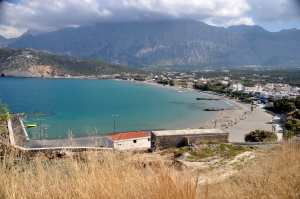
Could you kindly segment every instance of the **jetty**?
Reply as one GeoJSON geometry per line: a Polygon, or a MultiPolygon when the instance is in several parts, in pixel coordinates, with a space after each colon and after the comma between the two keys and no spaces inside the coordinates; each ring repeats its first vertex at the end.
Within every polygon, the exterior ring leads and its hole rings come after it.
{"type": "Polygon", "coordinates": [[[196,100],[221,100],[218,98],[196,98],[196,100]]]}
{"type": "Polygon", "coordinates": [[[220,108],[222,109],[212,108],[209,108],[205,109],[202,110],[206,111],[218,111],[231,110],[229,109],[224,109],[220,108]]]}

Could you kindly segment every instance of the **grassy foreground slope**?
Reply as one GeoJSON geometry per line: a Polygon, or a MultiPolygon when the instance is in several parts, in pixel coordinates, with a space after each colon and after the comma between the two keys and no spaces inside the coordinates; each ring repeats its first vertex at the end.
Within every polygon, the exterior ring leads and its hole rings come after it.
{"type": "Polygon", "coordinates": [[[132,152],[104,151],[100,152],[90,151],[86,152],[74,153],[61,159],[55,158],[50,154],[45,153],[41,154],[26,154],[12,150],[2,146],[1,151],[2,158],[0,166],[0,198],[24,198],[28,199],[41,198],[147,198],[231,198],[300,198],[300,143],[290,142],[274,148],[261,152],[255,159],[248,163],[235,175],[221,182],[209,184],[197,184],[203,174],[199,171],[191,170],[187,168],[182,170],[175,167],[166,160],[152,158],[151,160],[143,158],[132,152]],[[15,157],[20,157],[21,161],[16,162],[15,157]]]}

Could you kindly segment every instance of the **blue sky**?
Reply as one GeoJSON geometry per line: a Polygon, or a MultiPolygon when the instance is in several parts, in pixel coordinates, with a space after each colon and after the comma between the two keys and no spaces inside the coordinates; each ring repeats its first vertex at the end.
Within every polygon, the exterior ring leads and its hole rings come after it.
{"type": "Polygon", "coordinates": [[[0,35],[9,38],[18,37],[29,29],[36,29],[46,31],[52,31],[66,27],[76,27],[84,25],[91,25],[98,22],[121,21],[144,21],[174,19],[191,19],[198,20],[213,26],[226,27],[234,25],[259,25],[269,31],[276,32],[285,29],[295,28],[300,29],[300,0],[202,0],[4,0],[0,1],[0,35]]]}
{"type": "Polygon", "coordinates": [[[21,0],[4,0],[10,3],[17,4],[19,4],[21,0]]]}

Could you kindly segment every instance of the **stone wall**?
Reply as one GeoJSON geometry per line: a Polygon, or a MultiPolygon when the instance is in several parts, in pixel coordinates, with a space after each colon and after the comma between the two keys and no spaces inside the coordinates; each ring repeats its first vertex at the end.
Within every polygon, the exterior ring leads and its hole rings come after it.
{"type": "Polygon", "coordinates": [[[201,142],[214,141],[225,142],[227,143],[229,139],[229,133],[222,133],[214,134],[216,133],[210,134],[200,134],[194,135],[196,134],[188,135],[172,135],[156,136],[155,134],[151,133],[151,148],[155,150],[156,149],[162,150],[163,149],[175,147],[180,147],[189,145],[194,144],[198,144],[201,142]]]}

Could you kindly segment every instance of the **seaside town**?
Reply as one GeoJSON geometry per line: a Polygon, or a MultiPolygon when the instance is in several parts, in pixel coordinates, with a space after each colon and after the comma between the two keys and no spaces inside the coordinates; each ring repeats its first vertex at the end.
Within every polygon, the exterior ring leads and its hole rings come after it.
{"type": "Polygon", "coordinates": [[[115,0],[111,1],[99,0],[72,1],[68,0],[2,0],[0,7],[0,199],[212,199],[300,199],[300,193],[300,0],[275,0],[269,1],[247,0],[115,0]]]}
{"type": "MultiPolygon", "coordinates": [[[[72,144],[76,143],[78,147],[96,147],[122,149],[135,149],[139,148],[151,150],[179,147],[199,142],[215,141],[235,143],[248,142],[245,135],[256,130],[259,125],[261,130],[270,131],[276,134],[276,138],[271,141],[280,141],[286,136],[285,131],[289,132],[288,137],[297,136],[297,132],[292,134],[285,126],[289,116],[285,113],[291,112],[292,113],[298,108],[294,105],[287,111],[276,110],[276,102],[293,99],[298,100],[300,96],[300,88],[283,82],[279,83],[267,83],[263,85],[257,82],[260,76],[255,74],[251,80],[253,86],[246,86],[239,82],[245,81],[245,77],[231,78],[227,76],[212,76],[205,78],[203,76],[215,70],[207,69],[202,71],[178,72],[157,72],[158,75],[151,75],[123,73],[119,74],[98,76],[78,76],[74,77],[68,76],[63,78],[84,78],[119,79],[146,83],[147,84],[155,84],[182,89],[191,89],[204,94],[205,98],[197,98],[197,100],[221,100],[229,104],[235,108],[226,110],[222,109],[205,109],[205,111],[219,111],[218,116],[203,124],[199,124],[198,128],[191,129],[173,130],[158,132],[154,131],[144,132],[139,131],[135,132],[122,132],[117,134],[84,138],[72,138],[72,144]],[[157,141],[158,137],[156,133],[161,136],[168,137],[167,141],[157,141]],[[176,141],[171,141],[170,137],[177,135],[182,137],[176,141]],[[247,116],[256,120],[251,123],[246,118],[247,116]],[[233,128],[241,125],[243,126],[243,130],[233,128]]],[[[59,139],[54,141],[41,138],[34,140],[30,140],[21,116],[14,118],[10,128],[12,132],[21,123],[21,130],[17,130],[15,133],[18,137],[18,144],[14,140],[14,136],[10,135],[10,142],[14,145],[22,147],[36,148],[59,147],[69,142],[69,138],[59,139]]],[[[225,74],[229,74],[230,70],[220,70],[225,74]]],[[[258,69],[252,69],[258,73],[258,69]]],[[[34,124],[33,126],[39,126],[34,124]]]]}
{"type": "MultiPolygon", "coordinates": [[[[280,150],[280,146],[294,150],[294,143],[299,141],[300,113],[299,109],[300,103],[299,87],[282,82],[261,84],[255,81],[251,87],[243,85],[244,78],[234,79],[227,76],[215,77],[204,77],[200,75],[174,72],[164,72],[160,75],[151,75],[127,74],[107,76],[103,78],[116,79],[152,85],[178,89],[182,91],[187,90],[201,94],[197,101],[206,100],[220,100],[231,105],[232,109],[210,109],[204,111],[217,111],[218,115],[205,123],[190,129],[115,132],[107,135],[91,135],[78,137],[70,136],[65,138],[49,139],[43,138],[43,129],[37,124],[23,124],[24,114],[11,114],[5,104],[0,104],[1,133],[0,138],[2,146],[2,158],[8,151],[15,150],[16,156],[11,156],[14,165],[21,165],[24,160],[40,161],[44,158],[48,159],[52,165],[51,161],[68,161],[92,165],[98,165],[98,159],[107,163],[109,170],[120,169],[118,165],[127,165],[124,169],[130,173],[149,168],[151,173],[145,173],[152,176],[153,169],[163,168],[164,178],[170,175],[182,179],[185,184],[187,179],[197,180],[197,191],[202,189],[209,183],[213,187],[217,183],[225,183],[233,177],[239,175],[239,171],[245,168],[251,168],[251,162],[264,158],[265,154],[280,150]],[[40,136],[37,140],[30,138],[27,133],[28,128],[38,128],[40,136]],[[198,177],[193,176],[195,172],[200,172],[198,177]],[[286,144],[292,142],[292,147],[286,144]]],[[[276,162],[270,157],[264,161],[267,166],[286,164],[280,157],[276,162]]],[[[118,174],[109,172],[109,180],[114,174],[117,179],[118,174]]],[[[82,170],[77,176],[88,175],[82,170]]],[[[104,77],[75,77],[80,78],[102,78],[104,77]]],[[[241,179],[250,174],[242,174],[241,179]]],[[[42,169],[38,172],[46,172],[42,169]]],[[[51,175],[59,175],[57,172],[51,175]]]]}

